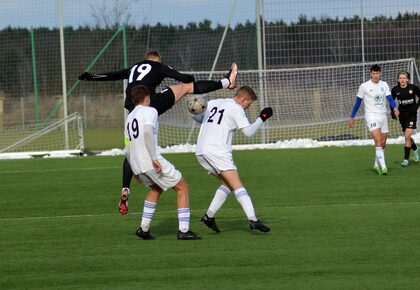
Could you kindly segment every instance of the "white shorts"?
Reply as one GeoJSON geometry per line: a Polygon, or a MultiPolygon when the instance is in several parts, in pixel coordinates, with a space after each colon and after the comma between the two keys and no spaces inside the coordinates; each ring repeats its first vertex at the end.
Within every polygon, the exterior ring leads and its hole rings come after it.
{"type": "Polygon", "coordinates": [[[159,155],[158,160],[162,167],[162,171],[159,175],[155,170],[148,171],[138,175],[145,186],[149,186],[154,184],[159,186],[163,190],[165,191],[169,189],[174,187],[180,180],[182,176],[180,172],[171,163],[161,156],[159,155]]]}
{"type": "Polygon", "coordinates": [[[371,132],[376,129],[380,129],[382,133],[388,133],[389,131],[388,123],[388,119],[386,115],[385,114],[383,115],[370,115],[366,116],[366,124],[370,132],[371,132]]]}
{"type": "Polygon", "coordinates": [[[237,168],[234,162],[231,154],[221,155],[217,156],[213,155],[208,155],[202,154],[204,155],[197,155],[196,157],[198,161],[202,166],[205,169],[210,173],[213,174],[219,174],[224,171],[233,170],[237,170],[237,168]]]}

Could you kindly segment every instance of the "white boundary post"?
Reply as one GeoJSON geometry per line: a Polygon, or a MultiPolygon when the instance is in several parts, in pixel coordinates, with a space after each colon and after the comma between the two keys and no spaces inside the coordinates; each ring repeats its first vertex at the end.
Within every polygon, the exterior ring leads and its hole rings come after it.
{"type": "Polygon", "coordinates": [[[63,105],[64,117],[63,115],[65,122],[64,126],[65,134],[65,150],[69,150],[68,122],[67,119],[68,114],[67,109],[67,93],[66,80],[65,57],[64,42],[63,21],[62,4],[62,0],[58,0],[59,17],[60,45],[61,63],[62,83],[63,105]]]}

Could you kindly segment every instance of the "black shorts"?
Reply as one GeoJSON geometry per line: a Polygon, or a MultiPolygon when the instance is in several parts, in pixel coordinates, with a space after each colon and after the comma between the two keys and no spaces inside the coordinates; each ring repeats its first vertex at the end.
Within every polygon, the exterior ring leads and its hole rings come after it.
{"type": "Polygon", "coordinates": [[[416,129],[417,115],[417,113],[405,112],[400,112],[399,117],[399,121],[401,125],[403,133],[407,128],[412,129],[416,129]]]}
{"type": "Polygon", "coordinates": [[[175,96],[171,88],[167,87],[160,92],[151,96],[151,101],[150,106],[156,109],[159,115],[163,114],[163,113],[172,108],[175,103],[175,96]]]}
{"type": "MultiPolygon", "coordinates": [[[[175,96],[171,88],[168,87],[158,93],[151,93],[151,101],[150,106],[156,109],[159,115],[163,114],[163,113],[172,108],[175,103],[175,96]]],[[[134,109],[135,106],[130,95],[127,94],[124,107],[130,112],[134,109]]]]}

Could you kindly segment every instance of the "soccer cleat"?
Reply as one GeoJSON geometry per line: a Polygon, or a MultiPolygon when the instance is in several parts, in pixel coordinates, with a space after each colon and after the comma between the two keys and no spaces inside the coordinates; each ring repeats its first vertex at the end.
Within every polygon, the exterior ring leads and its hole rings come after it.
{"type": "Polygon", "coordinates": [[[125,188],[122,190],[121,197],[119,204],[119,211],[121,215],[126,215],[128,211],[128,202],[129,194],[129,189],[127,188],[125,188]]]}
{"type": "Polygon", "coordinates": [[[144,240],[154,240],[154,238],[150,233],[150,231],[144,232],[146,231],[143,231],[141,227],[140,228],[136,230],[135,235],[144,240]]]}
{"type": "Polygon", "coordinates": [[[381,171],[382,173],[382,175],[387,175],[388,174],[388,170],[387,167],[383,167],[381,171]]]}
{"type": "Polygon", "coordinates": [[[418,162],[420,157],[419,158],[419,154],[418,149],[414,151],[414,161],[417,162],[418,162]]]}
{"type": "Polygon", "coordinates": [[[237,65],[234,63],[232,63],[230,70],[226,76],[226,77],[229,81],[230,84],[229,85],[227,88],[232,90],[232,89],[236,88],[237,84],[236,85],[236,81],[238,70],[237,65]]]}
{"type": "Polygon", "coordinates": [[[202,238],[200,237],[199,237],[191,231],[190,230],[184,233],[180,231],[179,230],[177,236],[178,240],[198,240],[202,238]]]}
{"type": "Polygon", "coordinates": [[[403,166],[401,167],[408,167],[409,161],[406,159],[403,160],[401,165],[403,166]]]}
{"type": "Polygon", "coordinates": [[[206,213],[201,219],[202,222],[209,228],[217,233],[221,232],[217,225],[215,221],[215,218],[210,218],[206,213]]]}
{"type": "Polygon", "coordinates": [[[374,166],[373,169],[378,175],[381,175],[382,173],[381,168],[378,166],[374,166]]]}
{"type": "Polygon", "coordinates": [[[260,221],[259,220],[255,221],[251,221],[250,219],[249,224],[249,226],[251,230],[258,230],[262,232],[269,232],[271,229],[265,225],[260,221]]]}

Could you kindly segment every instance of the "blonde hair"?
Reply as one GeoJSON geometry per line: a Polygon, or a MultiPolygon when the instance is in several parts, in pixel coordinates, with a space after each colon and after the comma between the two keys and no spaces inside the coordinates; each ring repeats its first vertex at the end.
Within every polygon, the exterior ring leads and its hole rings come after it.
{"type": "Polygon", "coordinates": [[[247,86],[241,86],[243,87],[239,88],[235,95],[242,96],[246,95],[250,97],[252,101],[258,100],[257,99],[257,97],[254,91],[251,87],[247,86]]]}
{"type": "Polygon", "coordinates": [[[157,59],[158,59],[160,63],[161,59],[161,57],[158,51],[153,51],[155,50],[151,51],[150,51],[145,54],[145,58],[146,60],[157,59]]]}

